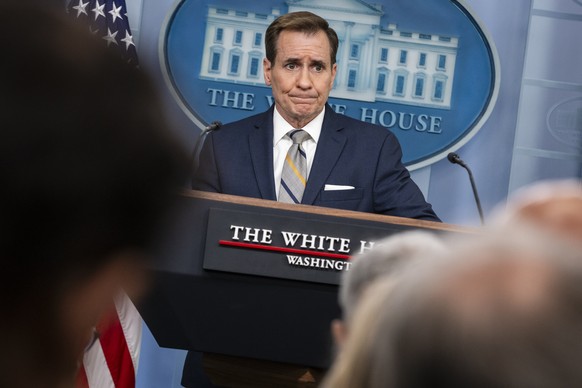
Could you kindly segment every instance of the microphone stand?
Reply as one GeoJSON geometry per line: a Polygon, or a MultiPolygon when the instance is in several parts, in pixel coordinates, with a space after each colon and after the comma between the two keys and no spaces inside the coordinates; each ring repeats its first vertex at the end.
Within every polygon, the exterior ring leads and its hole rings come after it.
{"type": "Polygon", "coordinates": [[[457,153],[450,152],[447,157],[451,163],[460,165],[462,167],[467,171],[471,185],[477,207],[481,221],[481,225],[485,225],[484,219],[483,212],[476,185],[471,169],[468,166],[459,156],[457,153]]]}
{"type": "Polygon", "coordinates": [[[223,124],[219,121],[213,121],[212,123],[203,129],[196,141],[193,150],[192,159],[193,157],[193,172],[196,172],[199,166],[199,159],[200,153],[206,137],[209,133],[220,128],[223,124]]]}

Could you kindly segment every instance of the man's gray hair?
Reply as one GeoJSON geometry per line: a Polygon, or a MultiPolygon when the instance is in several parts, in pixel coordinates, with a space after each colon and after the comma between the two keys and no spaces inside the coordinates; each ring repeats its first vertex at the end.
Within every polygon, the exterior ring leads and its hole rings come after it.
{"type": "Polygon", "coordinates": [[[361,296],[369,284],[381,277],[398,274],[401,268],[417,258],[421,259],[440,254],[446,250],[445,246],[439,237],[428,232],[418,231],[412,231],[393,235],[377,242],[371,250],[356,256],[352,259],[353,265],[343,275],[339,293],[339,302],[343,312],[344,321],[349,321],[361,296]]]}

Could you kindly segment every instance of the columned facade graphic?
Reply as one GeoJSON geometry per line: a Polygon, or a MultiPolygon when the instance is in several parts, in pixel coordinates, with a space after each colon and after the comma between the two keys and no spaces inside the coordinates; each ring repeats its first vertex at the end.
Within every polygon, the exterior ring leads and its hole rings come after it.
{"type": "MultiPolygon", "coordinates": [[[[384,14],[382,7],[357,0],[337,0],[330,4],[328,0],[288,0],[288,12],[307,11],[315,13],[326,19],[338,34],[340,42],[337,58],[339,70],[330,97],[370,102],[382,101],[450,110],[457,51],[459,42],[457,37],[432,34],[428,32],[406,31],[399,30],[396,24],[381,25],[381,19],[384,14]]],[[[264,86],[262,64],[265,53],[264,46],[264,34],[268,25],[281,13],[276,7],[267,14],[246,12],[209,5],[201,66],[200,78],[221,82],[264,86]]]]}

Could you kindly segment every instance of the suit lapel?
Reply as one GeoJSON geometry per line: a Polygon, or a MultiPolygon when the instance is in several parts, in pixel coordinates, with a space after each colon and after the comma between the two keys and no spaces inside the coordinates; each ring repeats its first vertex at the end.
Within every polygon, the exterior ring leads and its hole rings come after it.
{"type": "Polygon", "coordinates": [[[330,106],[326,106],[326,111],[316,152],[303,197],[302,203],[312,205],[334,167],[344,148],[347,139],[345,135],[342,131],[343,127],[337,117],[338,115],[334,112],[330,106]]]}
{"type": "Polygon", "coordinates": [[[249,136],[249,147],[255,175],[256,179],[262,199],[276,200],[276,196],[274,184],[273,159],[273,111],[269,108],[256,123],[249,136]]]}

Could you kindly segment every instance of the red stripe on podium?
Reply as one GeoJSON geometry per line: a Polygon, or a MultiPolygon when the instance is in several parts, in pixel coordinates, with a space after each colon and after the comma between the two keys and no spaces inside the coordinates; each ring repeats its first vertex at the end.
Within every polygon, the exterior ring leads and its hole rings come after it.
{"type": "Polygon", "coordinates": [[[280,247],[256,244],[247,243],[224,240],[220,240],[219,244],[223,246],[227,246],[258,250],[259,250],[288,253],[293,253],[297,254],[321,257],[347,260],[351,259],[349,255],[332,253],[308,250],[298,249],[294,248],[280,247]]]}

